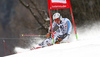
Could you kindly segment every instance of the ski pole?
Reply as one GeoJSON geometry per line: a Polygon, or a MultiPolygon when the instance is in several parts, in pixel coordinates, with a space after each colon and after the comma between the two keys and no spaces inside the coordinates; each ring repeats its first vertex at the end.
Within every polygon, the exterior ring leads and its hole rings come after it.
{"type": "Polygon", "coordinates": [[[26,35],[22,34],[22,36],[31,36],[38,37],[42,37],[40,36],[46,37],[46,35],[26,35]]]}

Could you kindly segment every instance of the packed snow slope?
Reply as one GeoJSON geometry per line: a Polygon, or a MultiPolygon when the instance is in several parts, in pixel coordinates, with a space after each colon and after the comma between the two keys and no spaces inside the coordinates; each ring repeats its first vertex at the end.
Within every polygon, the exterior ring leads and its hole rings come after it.
{"type": "Polygon", "coordinates": [[[25,52],[16,54],[15,55],[5,56],[6,57],[100,57],[100,39],[98,38],[99,39],[86,40],[84,41],[80,40],[82,41],[77,41],[69,43],[57,44],[56,44],[52,46],[39,49],[25,52]]]}
{"type": "MultiPolygon", "coordinates": [[[[100,31],[99,27],[100,29],[100,25],[99,22],[97,26],[97,24],[93,24],[93,27],[89,26],[91,27],[88,27],[88,29],[83,28],[85,27],[81,28],[78,28],[78,40],[75,40],[75,36],[73,36],[74,34],[69,38],[71,38],[73,39],[70,39],[70,43],[54,44],[56,45],[51,46],[38,49],[34,50],[29,51],[31,50],[28,49],[24,49],[22,50],[23,52],[22,53],[18,53],[13,55],[5,56],[6,57],[100,57],[100,31]]],[[[19,49],[16,51],[20,50],[21,52],[21,49],[19,49]]]]}

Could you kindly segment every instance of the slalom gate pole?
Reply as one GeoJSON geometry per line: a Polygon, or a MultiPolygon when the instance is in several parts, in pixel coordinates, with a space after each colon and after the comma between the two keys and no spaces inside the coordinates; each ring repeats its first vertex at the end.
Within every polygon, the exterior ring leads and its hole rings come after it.
{"type": "Polygon", "coordinates": [[[6,51],[5,44],[5,40],[3,40],[4,48],[4,52],[6,57],[6,51]]]}
{"type": "Polygon", "coordinates": [[[51,13],[50,9],[49,8],[49,13],[50,21],[51,31],[53,42],[53,44],[55,44],[54,39],[53,31],[52,24],[51,13]]]}
{"type": "Polygon", "coordinates": [[[6,48],[10,55],[11,55],[10,49],[9,51],[7,44],[6,46],[5,40],[3,40],[4,45],[4,49],[5,55],[6,57],[6,48]]]}
{"type": "Polygon", "coordinates": [[[78,38],[75,25],[73,14],[71,6],[70,8],[71,14],[74,27],[76,39],[78,39],[78,38]]]}

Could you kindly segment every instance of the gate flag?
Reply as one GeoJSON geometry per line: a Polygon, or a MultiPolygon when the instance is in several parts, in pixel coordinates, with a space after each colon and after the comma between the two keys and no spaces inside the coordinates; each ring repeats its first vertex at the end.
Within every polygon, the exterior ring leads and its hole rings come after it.
{"type": "Polygon", "coordinates": [[[74,19],[72,10],[70,2],[70,0],[48,0],[48,5],[49,13],[50,21],[51,31],[53,42],[54,45],[54,41],[53,30],[52,25],[51,12],[50,10],[53,9],[70,9],[72,19],[74,28],[75,33],[76,37],[76,39],[78,39],[76,29],[74,19]]]}
{"type": "Polygon", "coordinates": [[[71,7],[70,2],[70,0],[48,0],[48,3],[49,9],[61,9],[70,8],[71,7]]]}
{"type": "Polygon", "coordinates": [[[66,3],[66,0],[50,0],[53,2],[51,3],[57,3],[55,2],[62,3],[66,3]]]}

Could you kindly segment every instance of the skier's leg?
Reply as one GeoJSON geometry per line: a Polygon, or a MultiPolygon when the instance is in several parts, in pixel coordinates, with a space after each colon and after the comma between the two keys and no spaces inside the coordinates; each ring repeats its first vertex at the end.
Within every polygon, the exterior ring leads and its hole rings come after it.
{"type": "Polygon", "coordinates": [[[42,47],[48,46],[53,43],[51,42],[52,40],[52,38],[47,38],[47,39],[43,41],[43,42],[38,45],[42,47]]]}
{"type": "MultiPolygon", "coordinates": [[[[53,42],[52,38],[47,38],[46,40],[39,44],[39,45],[43,47],[52,45],[53,43],[53,42]]],[[[54,41],[56,41],[56,38],[59,34],[59,32],[55,31],[54,34],[54,41]]]]}

